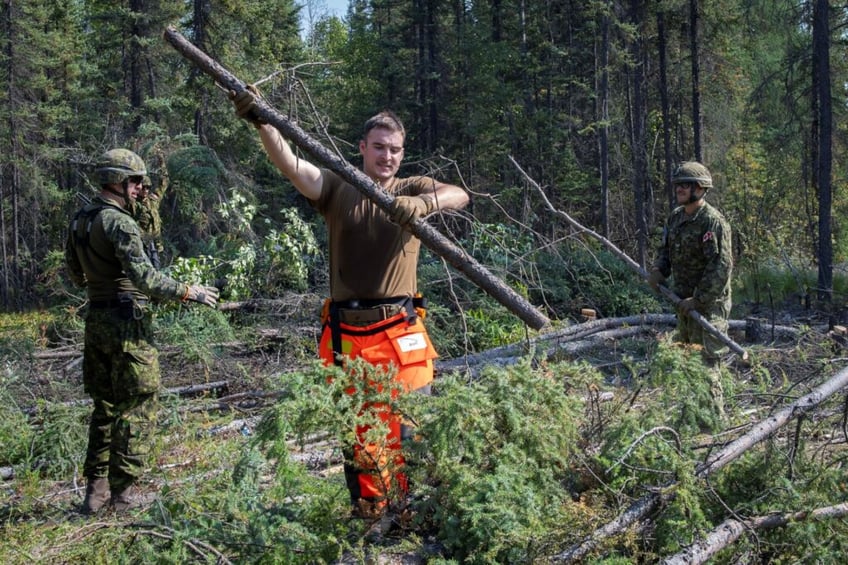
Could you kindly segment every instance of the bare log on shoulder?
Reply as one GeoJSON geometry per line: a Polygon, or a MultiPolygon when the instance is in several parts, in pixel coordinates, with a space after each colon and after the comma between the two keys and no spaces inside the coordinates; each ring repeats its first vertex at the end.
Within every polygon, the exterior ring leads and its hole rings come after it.
{"type": "Polygon", "coordinates": [[[820,508],[810,511],[803,511],[754,517],[744,520],[728,519],[710,532],[706,537],[684,550],[663,560],[664,565],[698,565],[706,562],[717,553],[733,543],[746,531],[773,529],[788,526],[794,522],[809,521],[820,521],[848,516],[848,502],[820,508]]]}
{"type": "MultiPolygon", "coordinates": [[[[848,368],[844,368],[810,393],[802,397],[758,424],[750,431],[729,444],[696,468],[695,475],[702,479],[723,467],[746,452],[747,450],[768,438],[793,418],[803,416],[823,403],[826,399],[848,386],[848,368]]],[[[638,521],[644,520],[659,507],[660,503],[673,497],[676,481],[663,486],[661,490],[650,493],[635,501],[617,518],[591,533],[583,540],[551,558],[555,562],[570,562],[584,558],[599,545],[602,540],[622,532],[638,521]]]]}
{"type": "MultiPolygon", "coordinates": [[[[549,324],[550,320],[524,298],[493,275],[473,258],[451,242],[425,220],[419,220],[410,225],[411,231],[423,244],[443,258],[452,266],[506,307],[529,326],[537,330],[549,324]]],[[[385,212],[390,213],[394,199],[363,173],[338,155],[334,154],[286,117],[259,98],[257,102],[256,115],[279,130],[285,137],[310,155],[320,164],[338,174],[361,192],[385,212]]],[[[165,40],[187,59],[229,91],[239,92],[247,88],[244,83],[191,43],[173,28],[168,28],[164,33],[165,40]]]]}
{"type": "MultiPolygon", "coordinates": [[[[647,280],[649,276],[648,272],[609,240],[596,232],[582,225],[566,213],[553,207],[541,188],[518,164],[510,155],[510,160],[525,177],[537,190],[550,210],[567,221],[574,228],[591,236],[601,243],[609,250],[623,261],[642,278],[647,280]]],[[[748,361],[748,353],[738,344],[700,315],[695,309],[689,310],[689,316],[698,323],[701,327],[726,345],[744,360],[748,361]]],[[[660,293],[674,304],[678,305],[682,299],[664,285],[659,285],[660,293]]]]}

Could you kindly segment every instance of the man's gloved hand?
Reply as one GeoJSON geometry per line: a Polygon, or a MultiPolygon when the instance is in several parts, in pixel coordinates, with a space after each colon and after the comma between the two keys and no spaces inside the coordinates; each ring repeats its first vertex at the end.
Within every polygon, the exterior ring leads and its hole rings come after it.
{"type": "Polygon", "coordinates": [[[697,300],[693,297],[690,297],[683,299],[679,302],[678,307],[683,313],[688,315],[692,310],[697,310],[697,300]]]}
{"type": "Polygon", "coordinates": [[[218,287],[194,284],[189,286],[184,300],[193,301],[215,308],[219,297],[219,292],[218,287]]]}
{"type": "Polygon", "coordinates": [[[656,291],[659,291],[659,285],[665,282],[666,278],[659,269],[652,269],[649,274],[647,281],[650,286],[656,291]]]}
{"type": "Polygon", "coordinates": [[[435,206],[434,200],[428,196],[397,196],[393,203],[393,209],[390,215],[391,219],[400,226],[405,226],[421,217],[426,216],[434,210],[435,206]]]}
{"type": "Polygon", "coordinates": [[[230,96],[235,108],[235,112],[237,116],[250,122],[257,128],[266,122],[258,117],[255,112],[256,108],[256,100],[262,96],[259,90],[254,85],[247,85],[246,89],[236,93],[231,90],[230,96]]]}

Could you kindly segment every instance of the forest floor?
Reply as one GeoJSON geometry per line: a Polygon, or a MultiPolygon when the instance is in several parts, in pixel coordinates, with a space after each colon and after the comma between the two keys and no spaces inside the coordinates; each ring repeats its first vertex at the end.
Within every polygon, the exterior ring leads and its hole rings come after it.
{"type": "MultiPolygon", "coordinates": [[[[216,345],[213,359],[189,361],[179,347],[163,347],[160,351],[162,386],[180,399],[178,409],[183,414],[202,414],[196,429],[221,442],[240,441],[256,426],[265,408],[274,402],[283,375],[307,367],[315,353],[303,345],[317,343],[319,328],[312,320],[319,300],[315,297],[302,297],[276,306],[272,316],[263,315],[266,325],[253,331],[251,341],[216,345]]],[[[822,363],[845,354],[846,337],[828,328],[828,319],[790,303],[777,313],[762,318],[768,343],[746,344],[744,331],[732,331],[730,337],[747,348],[750,344],[754,348],[758,366],[764,367],[773,375],[784,375],[799,383],[821,372],[822,363]],[[779,340],[773,341],[768,337],[768,328],[771,323],[798,330],[796,339],[783,333],[779,340]]],[[[40,401],[86,404],[87,400],[81,385],[81,348],[78,343],[36,350],[30,353],[29,377],[25,385],[15,392],[18,405],[25,411],[33,412],[40,401]]],[[[79,521],[81,529],[87,520],[79,512],[84,492],[82,481],[76,476],[64,481],[55,481],[37,495],[37,501],[27,500],[31,492],[12,476],[1,482],[0,508],[5,516],[24,508],[33,512],[33,519],[51,522],[64,520],[79,521]]],[[[224,466],[219,470],[197,467],[192,455],[180,441],[169,441],[157,458],[155,476],[143,484],[145,505],[153,504],[163,484],[173,489],[181,480],[196,480],[197,474],[230,472],[232,466],[224,466]]],[[[316,476],[340,475],[342,469],[337,447],[319,439],[296,453],[316,476]]],[[[614,338],[605,337],[573,356],[597,367],[614,366],[621,363],[622,356],[633,354],[633,338],[628,338],[616,346],[614,338]]],[[[385,563],[408,563],[427,562],[418,552],[388,551],[376,562],[385,563]]],[[[750,365],[728,357],[728,367],[736,380],[744,383],[752,378],[750,365]]],[[[637,339],[652,340],[673,328],[654,327],[637,339]]],[[[61,558],[52,548],[40,548],[47,562],[60,562],[61,558]]],[[[392,539],[383,539],[383,546],[392,546],[392,539]]]]}

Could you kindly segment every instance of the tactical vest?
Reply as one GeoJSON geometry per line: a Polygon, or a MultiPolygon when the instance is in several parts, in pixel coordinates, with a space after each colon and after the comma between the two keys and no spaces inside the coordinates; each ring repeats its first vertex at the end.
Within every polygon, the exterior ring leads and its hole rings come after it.
{"type": "Polygon", "coordinates": [[[128,212],[117,206],[96,199],[78,211],[71,222],[70,229],[73,239],[74,251],[89,282],[89,291],[96,291],[97,295],[104,294],[110,297],[121,291],[130,291],[134,289],[115,254],[114,245],[105,234],[101,214],[103,210],[108,208],[129,216],[128,212]]]}

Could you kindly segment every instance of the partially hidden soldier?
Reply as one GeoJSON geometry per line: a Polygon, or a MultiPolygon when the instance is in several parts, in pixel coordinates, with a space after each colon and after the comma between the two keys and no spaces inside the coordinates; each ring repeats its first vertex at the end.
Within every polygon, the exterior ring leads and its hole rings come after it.
{"type": "MultiPolygon", "coordinates": [[[[701,345],[706,362],[714,366],[728,348],[723,342],[708,332],[688,315],[694,309],[721,332],[727,333],[731,304],[731,279],[733,261],[731,228],[722,214],[704,199],[713,184],[709,169],[697,161],[682,162],[674,171],[672,180],[678,205],[667,219],[657,257],[650,272],[648,282],[655,289],[669,277],[673,278],[671,288],[681,299],[678,307],[677,339],[682,342],[701,345]]],[[[713,385],[719,408],[724,411],[719,381],[713,385]]]]}
{"type": "Polygon", "coordinates": [[[162,226],[159,208],[164,191],[168,183],[163,181],[157,191],[153,185],[150,176],[146,174],[143,178],[142,185],[137,201],[133,207],[133,215],[142,231],[142,235],[145,251],[155,269],[161,269],[161,255],[164,250],[161,233],[162,226]]]}
{"type": "MultiPolygon", "coordinates": [[[[359,358],[378,366],[394,365],[397,369],[396,380],[405,392],[428,393],[434,377],[433,360],[438,356],[424,327],[425,302],[417,291],[417,270],[420,242],[409,230],[408,225],[432,213],[461,209],[470,201],[463,188],[423,176],[400,178],[396,176],[404,155],[405,130],[399,118],[390,111],[382,111],[367,121],[359,145],[364,173],[384,191],[394,196],[393,210],[388,215],[352,185],[335,173],[298,158],[277,129],[257,119],[254,110],[258,93],[254,87],[232,95],[237,115],[253,123],[271,160],[323,217],[328,228],[330,263],[330,297],[325,304],[322,320],[324,324],[318,355],[328,364],[344,364],[345,358],[359,358]]],[[[412,436],[412,428],[405,425],[402,416],[386,408],[381,415],[390,427],[385,450],[367,440],[367,429],[358,429],[356,441],[345,449],[345,475],[354,515],[366,518],[381,517],[393,502],[402,509],[408,487],[403,469],[385,462],[404,463],[399,451],[403,440],[412,436]]]]}
{"type": "Polygon", "coordinates": [[[83,513],[96,513],[108,503],[117,511],[124,511],[138,502],[136,484],[143,470],[148,453],[157,410],[160,381],[158,353],[152,342],[151,318],[148,309],[148,298],[193,301],[215,308],[218,298],[218,288],[176,281],[155,269],[144,251],[141,230],[129,211],[137,197],[147,171],[143,159],[128,149],[111,149],[98,158],[95,172],[100,193],[77,212],[70,223],[65,253],[69,276],[76,285],[86,288],[89,303],[85,321],[83,368],[84,387],[94,404],[90,423],[88,445],[83,472],[87,482],[83,513]]]}

